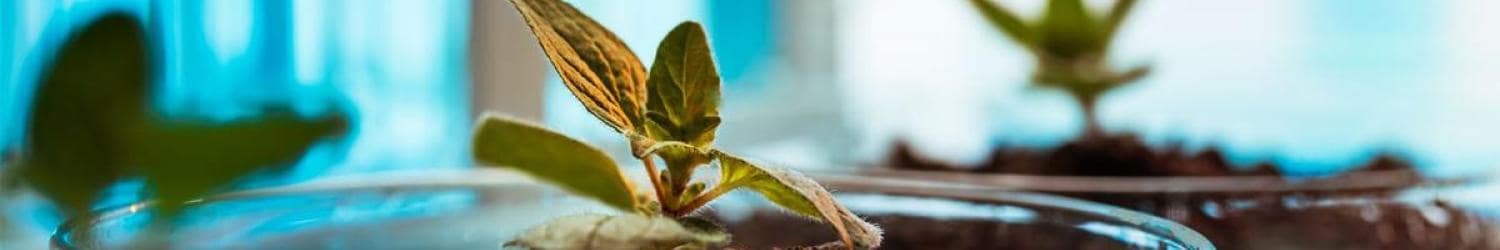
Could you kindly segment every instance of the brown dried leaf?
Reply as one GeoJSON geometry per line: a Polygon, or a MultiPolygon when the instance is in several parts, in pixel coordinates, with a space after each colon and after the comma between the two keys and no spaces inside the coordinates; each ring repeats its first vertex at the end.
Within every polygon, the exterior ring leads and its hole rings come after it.
{"type": "Polygon", "coordinates": [[[583,105],[597,118],[609,125],[619,133],[638,132],[644,107],[647,100],[646,91],[646,70],[634,53],[613,33],[594,20],[568,4],[557,0],[512,0],[566,86],[583,105]]]}

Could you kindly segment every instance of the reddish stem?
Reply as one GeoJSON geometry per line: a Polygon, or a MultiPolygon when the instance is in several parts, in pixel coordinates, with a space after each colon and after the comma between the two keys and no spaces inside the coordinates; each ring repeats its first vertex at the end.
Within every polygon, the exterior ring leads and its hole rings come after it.
{"type": "Polygon", "coordinates": [[[672,211],[671,205],[668,201],[667,196],[663,189],[658,171],[652,159],[648,156],[641,159],[645,166],[648,176],[650,180],[657,199],[663,210],[668,211],[672,211]]]}

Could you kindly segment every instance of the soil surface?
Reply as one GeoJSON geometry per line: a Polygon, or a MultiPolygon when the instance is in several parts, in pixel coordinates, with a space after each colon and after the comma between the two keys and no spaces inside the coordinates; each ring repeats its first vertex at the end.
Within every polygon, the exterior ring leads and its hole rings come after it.
{"type": "MultiPolygon", "coordinates": [[[[1272,162],[1263,162],[1247,166],[1237,166],[1229,163],[1218,148],[1211,147],[1191,153],[1178,144],[1158,149],[1151,148],[1132,135],[1119,135],[1072,141],[1052,149],[1037,149],[1010,147],[1003,147],[993,150],[987,160],[976,166],[963,166],[926,158],[913,151],[910,145],[904,142],[898,142],[889,157],[888,165],[903,169],[1040,175],[1049,176],[1109,176],[1113,177],[1144,176],[1284,176],[1272,162]]],[[[1396,154],[1382,153],[1364,163],[1352,167],[1350,171],[1387,170],[1412,170],[1414,165],[1396,154]]]]}
{"type": "MultiPolygon", "coordinates": [[[[948,219],[895,215],[866,216],[868,221],[882,227],[885,239],[879,249],[1014,249],[1019,250],[1042,249],[1131,249],[1131,247],[1111,239],[1089,234],[1079,229],[1020,224],[1011,224],[969,219],[948,219]]],[[[777,211],[761,211],[738,223],[729,223],[724,225],[733,236],[731,249],[764,249],[787,248],[786,246],[817,246],[836,238],[832,230],[827,225],[777,211]]]]}
{"type": "MultiPolygon", "coordinates": [[[[1396,202],[1390,198],[1406,187],[1392,187],[1387,189],[1322,191],[1318,192],[1151,194],[1060,193],[1065,195],[1147,212],[1180,222],[1203,234],[1221,249],[1500,249],[1497,231],[1489,218],[1482,218],[1439,201],[1422,202],[1396,202]]],[[[1233,166],[1216,147],[1189,153],[1180,146],[1153,149],[1131,135],[1115,135],[1076,140],[1052,149],[996,148],[986,161],[977,166],[960,166],[926,158],[917,154],[905,143],[897,143],[886,165],[908,170],[1019,174],[1054,176],[1168,177],[1175,176],[1284,176],[1273,163],[1266,162],[1245,166],[1233,166]]],[[[995,234],[996,229],[983,226],[931,225],[903,225],[886,226],[886,228],[920,227],[933,233],[947,249],[1046,249],[1088,247],[1093,245],[1036,245],[1035,241],[1015,241],[1013,235],[995,234]]],[[[1389,153],[1379,155],[1347,171],[1397,170],[1414,171],[1411,162],[1389,153]]],[[[1049,234],[1037,234],[1042,239],[1051,239],[1049,234]]],[[[888,222],[905,223],[899,219],[888,222]]]]}

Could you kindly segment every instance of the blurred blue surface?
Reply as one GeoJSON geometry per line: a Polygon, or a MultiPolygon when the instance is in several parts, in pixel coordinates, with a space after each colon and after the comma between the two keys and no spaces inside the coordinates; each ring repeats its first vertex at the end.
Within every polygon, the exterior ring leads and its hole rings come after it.
{"type": "Polygon", "coordinates": [[[468,122],[466,50],[467,42],[467,1],[267,1],[229,0],[221,1],[20,1],[4,4],[4,36],[1,63],[5,66],[4,121],[0,139],[5,145],[18,145],[37,75],[59,43],[75,28],[105,11],[127,11],[144,19],[159,50],[157,109],[171,115],[225,120],[253,117],[261,105],[289,103],[301,113],[351,112],[359,118],[347,157],[314,165],[342,165],[360,169],[350,171],[421,166],[451,166],[464,164],[464,147],[448,142],[466,139],[468,122]]]}
{"type": "MultiPolygon", "coordinates": [[[[141,18],[157,48],[155,108],[169,116],[221,120],[253,118],[262,105],[289,104],[299,113],[349,112],[355,119],[347,140],[317,147],[288,171],[252,178],[241,186],[262,186],[301,181],[320,176],[408,168],[450,168],[466,166],[469,117],[467,59],[468,1],[451,0],[355,1],[226,0],[206,1],[93,0],[89,1],[18,0],[0,3],[0,80],[0,146],[20,145],[36,79],[53,53],[70,32],[105,12],[123,11],[141,18]]],[[[24,230],[44,232],[61,220],[56,214],[32,199],[5,206],[7,217],[19,224],[35,226],[24,230]]],[[[101,206],[130,202],[141,196],[139,181],[130,181],[113,189],[101,206]]]]}

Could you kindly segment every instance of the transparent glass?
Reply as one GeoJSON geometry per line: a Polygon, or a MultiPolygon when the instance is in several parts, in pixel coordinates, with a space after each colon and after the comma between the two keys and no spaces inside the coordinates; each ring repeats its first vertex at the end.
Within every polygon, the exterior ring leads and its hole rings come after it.
{"type": "MultiPolygon", "coordinates": [[[[58,249],[181,248],[192,249],[342,248],[346,249],[397,248],[450,249],[490,249],[537,224],[559,216],[591,212],[613,212],[591,201],[570,196],[548,187],[516,181],[490,169],[459,172],[364,176],[325,180],[292,186],[230,193],[191,203],[172,223],[152,223],[151,203],[136,204],[74,219],[57,230],[52,243],[58,249]],[[153,225],[171,225],[169,229],[153,225]]],[[[814,176],[838,192],[836,196],[852,210],[886,229],[886,249],[924,248],[1099,249],[1215,249],[1202,235],[1169,220],[1105,205],[1049,195],[1020,192],[947,189],[935,183],[838,175],[814,176]]],[[[705,214],[724,224],[735,235],[733,246],[753,248],[818,244],[837,238],[823,226],[783,212],[749,193],[736,193],[713,203],[705,214]]]]}
{"type": "Polygon", "coordinates": [[[1290,179],[1278,176],[1167,177],[1101,177],[950,173],[927,171],[872,169],[854,174],[863,178],[898,178],[922,182],[939,183],[950,188],[972,190],[1027,190],[1110,204],[1148,213],[1181,223],[1204,235],[1218,246],[1228,249],[1500,249],[1500,230],[1493,215],[1456,205],[1441,199],[1443,190],[1484,183],[1487,177],[1478,176],[1454,179],[1430,179],[1408,170],[1384,170],[1352,172],[1324,178],[1290,179]]]}

